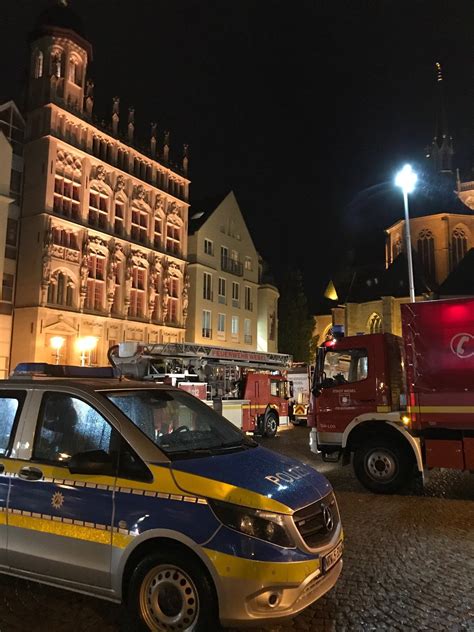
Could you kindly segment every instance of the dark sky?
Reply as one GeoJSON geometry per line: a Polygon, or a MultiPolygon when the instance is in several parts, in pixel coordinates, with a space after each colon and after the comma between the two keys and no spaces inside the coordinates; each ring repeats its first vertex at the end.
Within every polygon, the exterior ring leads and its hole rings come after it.
{"type": "MultiPolygon", "coordinates": [[[[435,61],[442,61],[449,126],[455,140],[456,162],[464,169],[470,165],[474,136],[473,46],[474,4],[471,0],[384,1],[256,0],[70,0],[70,4],[83,19],[95,53],[90,73],[96,84],[96,114],[109,120],[112,96],[120,96],[124,122],[128,105],[135,105],[138,133],[148,141],[149,121],[157,121],[161,130],[170,129],[172,144],[190,143],[192,188],[191,203],[234,189],[258,249],[277,273],[291,262],[302,269],[308,296],[314,305],[347,248],[356,242],[361,258],[376,260],[383,257],[383,229],[401,217],[403,200],[392,184],[393,173],[406,159],[423,166],[424,147],[432,140],[436,116],[435,61]]],[[[0,28],[1,95],[19,99],[27,55],[25,39],[41,9],[49,4],[48,0],[3,1],[0,28]]],[[[413,214],[440,209],[436,188],[424,183],[412,200],[413,214]]]]}

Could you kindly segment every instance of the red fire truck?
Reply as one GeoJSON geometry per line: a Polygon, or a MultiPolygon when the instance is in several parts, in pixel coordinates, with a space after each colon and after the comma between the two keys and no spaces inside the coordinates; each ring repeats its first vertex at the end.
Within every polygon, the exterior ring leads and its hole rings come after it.
{"type": "Polygon", "coordinates": [[[435,467],[474,471],[474,299],[462,299],[424,302],[402,305],[402,339],[390,334],[377,334],[354,336],[327,341],[318,350],[312,392],[309,426],[313,426],[310,436],[310,447],[313,452],[321,452],[324,460],[338,461],[342,455],[343,464],[349,463],[352,455],[355,474],[365,487],[377,493],[394,493],[408,484],[413,476],[435,467]]]}
{"type": "Polygon", "coordinates": [[[279,425],[288,423],[288,401],[291,394],[286,372],[291,364],[291,356],[283,354],[243,351],[192,343],[169,343],[146,345],[134,342],[125,342],[109,349],[109,360],[124,376],[155,381],[166,381],[188,391],[217,408],[222,415],[246,432],[252,432],[270,437],[275,436],[279,425]]]}

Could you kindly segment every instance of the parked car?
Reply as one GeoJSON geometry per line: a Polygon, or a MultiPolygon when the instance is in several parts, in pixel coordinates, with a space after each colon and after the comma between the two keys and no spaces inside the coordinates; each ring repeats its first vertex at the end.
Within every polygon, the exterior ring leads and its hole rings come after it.
{"type": "Polygon", "coordinates": [[[265,449],[188,392],[170,386],[100,377],[102,370],[31,364],[21,366],[11,379],[0,381],[0,571],[117,602],[124,601],[146,630],[213,630],[219,626],[267,620],[278,621],[295,615],[333,587],[342,569],[343,534],[336,499],[328,481],[314,469],[265,449]]]}

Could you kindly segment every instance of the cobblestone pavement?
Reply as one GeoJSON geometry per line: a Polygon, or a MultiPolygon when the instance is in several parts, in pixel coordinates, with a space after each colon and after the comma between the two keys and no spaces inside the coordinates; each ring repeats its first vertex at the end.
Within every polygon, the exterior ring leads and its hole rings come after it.
{"type": "MultiPolygon", "coordinates": [[[[275,627],[259,628],[260,632],[311,631],[360,632],[385,630],[410,631],[474,631],[474,484],[474,476],[443,472],[433,475],[424,490],[419,489],[400,496],[376,496],[365,491],[354,478],[351,467],[323,463],[309,453],[307,428],[282,429],[275,440],[261,440],[267,447],[300,459],[324,472],[335,488],[341,511],[346,537],[343,572],[337,585],[332,591],[289,623],[275,627]]],[[[94,599],[27,582],[0,576],[0,632],[127,632],[133,629],[123,608],[94,599]]]]}

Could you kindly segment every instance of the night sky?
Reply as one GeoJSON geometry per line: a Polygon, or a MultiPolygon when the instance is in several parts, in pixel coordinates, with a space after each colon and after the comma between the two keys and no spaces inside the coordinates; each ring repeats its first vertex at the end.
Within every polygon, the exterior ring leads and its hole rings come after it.
{"type": "MultiPolygon", "coordinates": [[[[156,121],[161,132],[169,128],[177,159],[183,142],[190,143],[191,203],[218,196],[233,188],[258,249],[278,275],[290,262],[302,269],[307,293],[314,308],[333,271],[344,262],[350,248],[358,261],[380,261],[383,257],[383,229],[402,217],[402,198],[392,185],[394,170],[408,160],[424,169],[424,148],[431,142],[437,118],[435,61],[442,62],[449,127],[455,141],[455,163],[469,179],[474,136],[474,71],[473,46],[474,4],[471,0],[390,2],[381,0],[344,2],[257,0],[71,0],[70,5],[83,19],[95,52],[89,74],[95,82],[95,113],[109,121],[113,96],[120,96],[123,124],[129,104],[134,106],[138,134],[147,144],[150,121],[156,121]]],[[[26,35],[49,0],[3,0],[0,27],[1,96],[20,100],[27,58],[26,35]]],[[[439,195],[439,188],[422,173],[423,182],[410,202],[413,214],[451,210],[439,195]]]]}

